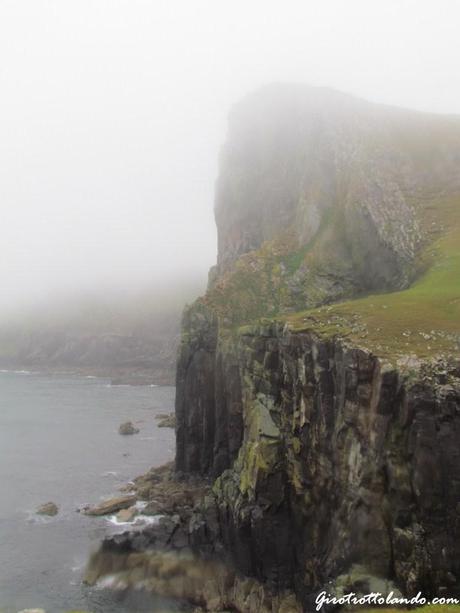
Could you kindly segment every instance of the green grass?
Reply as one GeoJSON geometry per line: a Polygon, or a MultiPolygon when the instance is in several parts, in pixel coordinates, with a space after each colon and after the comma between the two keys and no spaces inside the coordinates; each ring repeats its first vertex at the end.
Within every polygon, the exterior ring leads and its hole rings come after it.
{"type": "Polygon", "coordinates": [[[402,291],[376,295],[297,313],[287,319],[292,329],[297,331],[313,329],[321,334],[349,337],[384,356],[389,357],[400,354],[414,354],[421,358],[447,352],[458,352],[460,339],[460,199],[452,199],[438,204],[435,210],[438,223],[437,239],[425,246],[419,257],[425,271],[411,287],[402,291]]]}

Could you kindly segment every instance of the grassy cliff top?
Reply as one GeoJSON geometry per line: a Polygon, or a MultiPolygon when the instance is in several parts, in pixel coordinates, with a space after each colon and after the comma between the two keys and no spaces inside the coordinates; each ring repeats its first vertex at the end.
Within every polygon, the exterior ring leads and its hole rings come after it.
{"type": "Polygon", "coordinates": [[[413,354],[420,358],[430,357],[441,353],[458,353],[460,344],[460,196],[450,196],[425,205],[421,218],[426,226],[432,226],[432,239],[420,253],[419,262],[422,274],[408,289],[396,292],[372,295],[358,299],[297,313],[287,318],[290,327],[295,331],[314,330],[321,334],[344,336],[384,357],[406,354],[413,354]]]}

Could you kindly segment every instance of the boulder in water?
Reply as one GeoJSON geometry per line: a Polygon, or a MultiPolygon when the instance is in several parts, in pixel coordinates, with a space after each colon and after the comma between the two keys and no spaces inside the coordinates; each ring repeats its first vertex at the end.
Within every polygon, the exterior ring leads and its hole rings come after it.
{"type": "Polygon", "coordinates": [[[37,514],[42,515],[53,516],[57,515],[59,510],[57,505],[53,502],[47,502],[39,507],[36,512],[37,514]]]}
{"type": "Polygon", "coordinates": [[[139,433],[139,429],[135,427],[131,421],[129,421],[122,423],[119,427],[119,434],[122,435],[132,435],[138,433],[139,433]]]}

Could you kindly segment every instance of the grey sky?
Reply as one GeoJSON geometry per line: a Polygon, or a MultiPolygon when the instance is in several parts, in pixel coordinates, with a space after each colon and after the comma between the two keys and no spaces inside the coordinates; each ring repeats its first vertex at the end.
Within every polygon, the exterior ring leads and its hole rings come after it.
{"type": "Polygon", "coordinates": [[[299,81],[341,89],[376,101],[438,112],[460,112],[459,36],[460,4],[457,0],[231,0],[166,0],[0,0],[0,264],[1,300],[4,308],[18,303],[31,304],[56,291],[134,286],[163,277],[205,270],[214,262],[216,245],[212,208],[219,147],[224,139],[229,107],[247,92],[270,81],[299,81]]]}

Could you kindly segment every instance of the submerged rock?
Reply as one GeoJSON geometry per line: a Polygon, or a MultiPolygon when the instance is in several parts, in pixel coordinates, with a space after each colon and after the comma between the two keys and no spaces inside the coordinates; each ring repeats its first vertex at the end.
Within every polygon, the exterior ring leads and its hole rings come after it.
{"type": "Polygon", "coordinates": [[[58,514],[59,510],[58,506],[53,502],[47,502],[39,507],[36,512],[37,514],[41,515],[54,516],[58,514]]]}
{"type": "Polygon", "coordinates": [[[128,421],[123,423],[119,426],[119,430],[118,430],[120,435],[132,435],[138,433],[139,433],[139,429],[135,427],[131,421],[128,421]]]}
{"type": "Polygon", "coordinates": [[[136,495],[125,495],[106,500],[99,504],[92,507],[87,508],[83,510],[84,514],[91,516],[101,516],[118,512],[123,509],[127,509],[135,504],[136,500],[136,495]]]}

